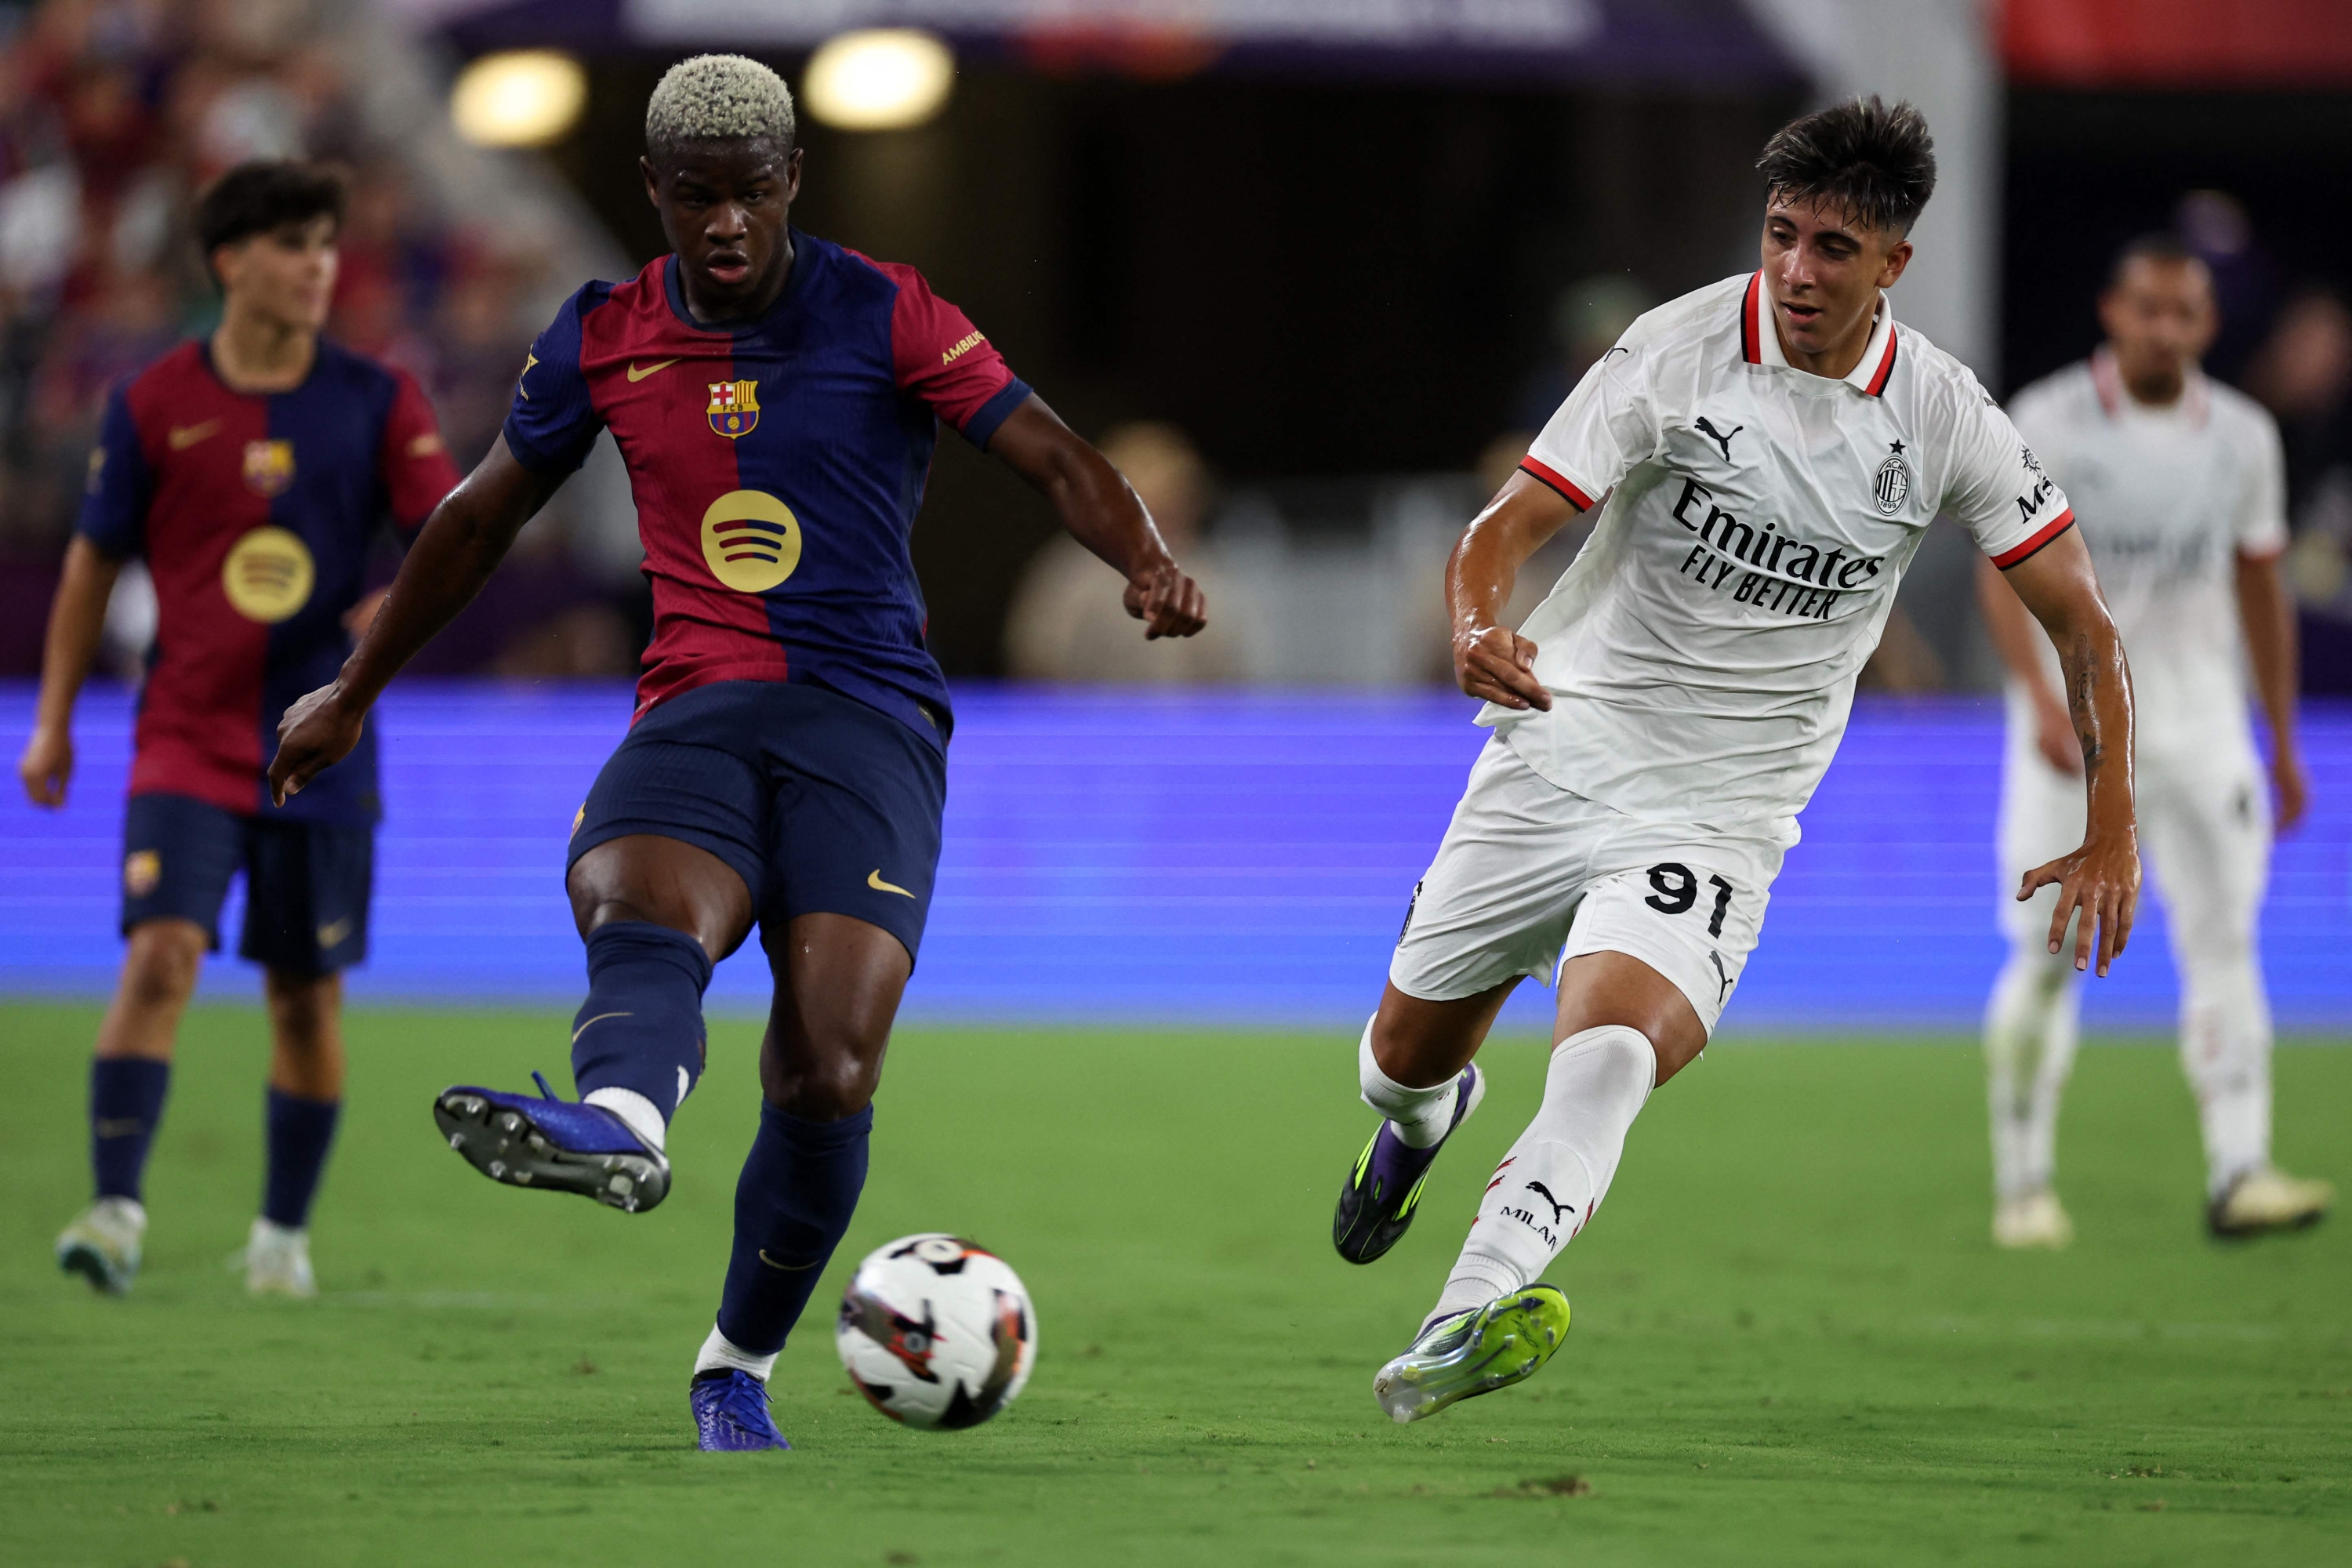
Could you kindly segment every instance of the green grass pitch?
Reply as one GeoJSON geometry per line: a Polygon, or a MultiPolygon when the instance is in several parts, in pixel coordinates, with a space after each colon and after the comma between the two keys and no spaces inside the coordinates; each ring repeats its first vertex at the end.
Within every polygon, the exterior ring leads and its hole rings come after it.
{"type": "MultiPolygon", "coordinates": [[[[83,1078],[94,1009],[0,1008],[0,1561],[12,1564],[816,1563],[2340,1563],[2352,1533],[2352,1224],[2237,1247],[2202,1237],[2192,1110],[2168,1049],[2089,1048],[2071,1094],[2061,1166],[2081,1237],[2067,1255],[2000,1255],[1988,1242],[1979,1061],[1964,1045],[1723,1044],[1652,1101],[1602,1216],[1552,1270],[1575,1304],[1570,1344],[1536,1381],[1405,1429],[1382,1420],[1369,1383],[1432,1298],[1490,1163],[1517,1133],[1540,1079],[1538,1042],[1497,1041],[1487,1108],[1440,1165],[1417,1228],[1386,1261],[1353,1269],[1328,1249],[1330,1201],[1370,1123],[1353,1100],[1353,1038],[1211,1033],[904,1030],[892,1048],[864,1206],[773,1384],[793,1455],[703,1456],[692,1450],[684,1383],[715,1304],[737,1165],[754,1119],[754,1026],[715,1024],[711,1072],[676,1131],[677,1191],[646,1217],[489,1185],[436,1143],[427,1102],[449,1080],[519,1085],[566,1058],[561,1015],[377,1011],[352,1019],[352,1109],[313,1230],[323,1297],[313,1304],[249,1302],[220,1260],[241,1238],[258,1191],[261,1029],[250,1009],[196,1010],[151,1176],[148,1269],[129,1300],[100,1300],[52,1268],[50,1239],[85,1194],[83,1078]],[[847,1265],[885,1238],[928,1227],[966,1231],[1007,1255],[1037,1297],[1042,1353],[1025,1396],[992,1426],[950,1435],[898,1430],[848,1392],[830,1346],[830,1310],[847,1265]]],[[[2352,1187],[2352,1050],[2283,1047],[2277,1064],[2281,1162],[2352,1187]]]]}

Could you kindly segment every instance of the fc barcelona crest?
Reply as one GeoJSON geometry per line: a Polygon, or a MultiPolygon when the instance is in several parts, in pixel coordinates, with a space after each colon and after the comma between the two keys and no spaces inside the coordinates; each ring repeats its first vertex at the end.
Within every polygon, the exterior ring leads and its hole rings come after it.
{"type": "Polygon", "coordinates": [[[715,433],[732,440],[752,431],[759,422],[760,409],[756,395],[757,383],[754,379],[709,384],[710,401],[708,411],[709,425],[715,433]]]}
{"type": "Polygon", "coordinates": [[[292,483],[296,472],[292,441],[282,439],[247,441],[243,452],[243,477],[247,486],[257,495],[274,497],[285,491],[292,483]]]}

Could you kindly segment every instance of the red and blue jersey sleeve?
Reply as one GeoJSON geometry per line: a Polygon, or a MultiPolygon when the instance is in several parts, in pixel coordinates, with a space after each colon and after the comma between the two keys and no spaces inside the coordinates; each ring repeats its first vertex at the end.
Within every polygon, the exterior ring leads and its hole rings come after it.
{"type": "Polygon", "coordinates": [[[109,558],[121,561],[141,553],[144,549],[147,515],[153,493],[153,473],[143,450],[126,385],[116,385],[108,396],[98,441],[90,455],[86,489],[75,529],[109,558]]]}
{"type": "Polygon", "coordinates": [[[569,299],[530,350],[503,431],[509,452],[523,467],[542,474],[569,475],[583,463],[604,423],[594,408],[582,367],[582,318],[608,297],[612,285],[599,282],[586,286],[569,299]]]}
{"type": "Polygon", "coordinates": [[[976,447],[984,449],[1002,423],[1031,395],[1031,388],[1013,374],[995,348],[958,307],[936,296],[919,271],[902,264],[870,262],[898,285],[890,323],[894,374],[901,391],[919,398],[976,447]]]}
{"type": "Polygon", "coordinates": [[[428,401],[413,376],[396,369],[394,396],[383,425],[377,453],[378,473],[394,525],[404,534],[413,533],[458,482],[459,476],[447,452],[428,401]]]}

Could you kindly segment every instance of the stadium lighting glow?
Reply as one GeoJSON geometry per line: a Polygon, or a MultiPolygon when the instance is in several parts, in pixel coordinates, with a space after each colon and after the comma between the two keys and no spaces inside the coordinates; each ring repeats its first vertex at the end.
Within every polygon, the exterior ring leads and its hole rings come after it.
{"type": "Polygon", "coordinates": [[[560,138],[578,121],[586,101],[586,79],[581,64],[570,55],[551,50],[518,50],[488,54],[468,64],[459,75],[451,96],[451,115],[457,132],[470,142],[486,147],[525,147],[544,145],[560,138]]]}
{"type": "Polygon", "coordinates": [[[802,81],[802,102],[815,119],[840,129],[862,131],[901,129],[921,124],[938,113],[949,96],[954,75],[954,58],[946,42],[920,30],[892,28],[846,32],[825,42],[810,58],[802,81]]]}

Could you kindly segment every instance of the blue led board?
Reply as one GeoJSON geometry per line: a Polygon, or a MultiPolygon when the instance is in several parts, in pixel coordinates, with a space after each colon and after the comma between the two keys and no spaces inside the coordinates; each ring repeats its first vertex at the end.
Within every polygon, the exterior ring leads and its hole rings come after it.
{"type": "MultiPolygon", "coordinates": [[[[1299,1023],[1353,1032],[1375,1002],[1410,891],[1437,840],[1484,734],[1465,700],[1442,693],[1095,692],[979,687],[960,693],[944,865],[908,1015],[938,1019],[1299,1023]]],[[[1726,1018],[1731,1029],[1972,1028],[1998,960],[1992,835],[2000,744],[1995,703],[1958,700],[1863,705],[1774,890],[1761,946],[1726,1018]]],[[[383,705],[386,800],[371,963],[352,977],[356,997],[423,1001],[575,1001],[585,982],[561,886],[564,838],[590,780],[625,725],[631,697],[622,686],[418,683],[398,686],[383,705]]],[[[121,798],[128,756],[130,701],[120,689],[95,689],[83,703],[75,795],[62,814],[34,810],[12,786],[0,810],[0,991],[100,995],[114,974],[121,798]]],[[[2265,966],[2283,1025],[2352,1032],[2352,709],[2307,715],[2315,816],[2279,847],[2264,918],[2265,966]]],[[[2160,908],[2148,910],[2116,975],[2089,988],[2092,1026],[2165,1026],[2176,996],[2160,908]]],[[[713,1000],[730,1011],[757,1010],[767,987],[756,946],[720,965],[713,1000]]],[[[0,686],[0,742],[15,756],[31,717],[30,687],[0,686]]],[[[225,959],[207,966],[207,994],[255,994],[250,967],[225,959]]],[[[1517,1022],[1539,1022],[1545,996],[1530,983],[1511,1005],[1517,1022]]],[[[236,894],[224,925],[235,945],[236,894]]]]}

